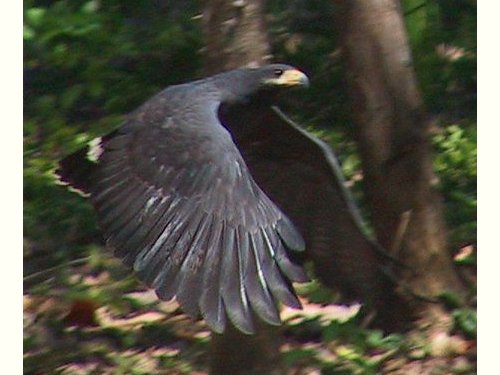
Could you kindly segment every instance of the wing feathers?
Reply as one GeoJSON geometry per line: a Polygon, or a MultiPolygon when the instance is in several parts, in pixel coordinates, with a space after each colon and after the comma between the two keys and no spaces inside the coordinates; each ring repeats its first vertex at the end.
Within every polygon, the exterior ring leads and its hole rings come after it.
{"type": "Polygon", "coordinates": [[[203,268],[209,240],[211,234],[213,217],[204,217],[201,221],[197,232],[190,246],[190,250],[179,272],[179,283],[177,295],[177,299],[186,312],[192,316],[197,316],[199,313],[199,301],[202,290],[201,286],[203,268]]]}
{"type": "Polygon", "coordinates": [[[259,255],[259,251],[256,247],[254,239],[247,238],[249,247],[251,248],[251,253],[248,257],[246,287],[251,306],[256,313],[266,322],[273,325],[279,325],[281,321],[276,303],[271,294],[267,283],[262,264],[259,255]]]}
{"type": "Polygon", "coordinates": [[[126,264],[133,265],[135,261],[135,255],[141,251],[152,246],[166,229],[174,217],[172,214],[176,208],[180,206],[183,200],[179,197],[168,196],[162,198],[152,214],[147,216],[140,227],[137,235],[131,238],[124,243],[122,256],[126,264]],[[133,252],[133,257],[132,254],[128,255],[127,252],[133,252]]]}
{"type": "Polygon", "coordinates": [[[115,254],[121,258],[126,264],[131,266],[135,262],[135,258],[142,249],[148,246],[152,238],[156,239],[159,234],[165,227],[168,223],[168,221],[164,216],[165,212],[173,200],[169,197],[162,197],[150,212],[150,214],[142,217],[142,223],[138,228],[134,235],[125,241],[120,247],[115,249],[115,254]]]}
{"type": "Polygon", "coordinates": [[[278,221],[276,227],[278,233],[287,246],[287,247],[296,251],[301,251],[305,250],[305,242],[300,234],[295,228],[291,222],[283,215],[278,221]]]}
{"type": "Polygon", "coordinates": [[[176,228],[166,242],[165,245],[170,254],[166,260],[162,271],[165,275],[163,280],[157,291],[161,299],[169,299],[176,295],[180,281],[178,275],[184,262],[193,250],[190,245],[202,219],[204,214],[198,211],[189,217],[184,219],[180,219],[181,225],[176,228]]]}
{"type": "Polygon", "coordinates": [[[119,238],[117,243],[123,243],[126,238],[133,234],[140,224],[140,218],[142,214],[142,207],[148,198],[147,189],[140,187],[134,187],[131,189],[125,189],[127,195],[122,198],[122,204],[114,207],[113,206],[103,207],[102,211],[102,217],[100,221],[100,224],[105,230],[119,238]]]}
{"type": "Polygon", "coordinates": [[[220,333],[224,332],[226,321],[226,316],[220,290],[220,274],[222,241],[223,223],[217,220],[213,222],[212,232],[207,245],[207,251],[205,263],[206,265],[203,269],[202,288],[202,292],[200,300],[200,310],[203,317],[207,323],[215,332],[220,333]]]}
{"type": "MultiPolygon", "coordinates": [[[[253,313],[268,323],[278,325],[280,320],[277,304],[281,302],[291,306],[300,307],[289,281],[302,281],[307,279],[301,268],[288,260],[287,249],[302,250],[304,246],[302,238],[289,221],[259,188],[250,175],[244,161],[224,128],[218,123],[210,124],[222,134],[191,134],[188,125],[172,123],[165,127],[153,123],[143,127],[142,120],[136,123],[130,121],[120,130],[100,144],[105,148],[94,167],[89,190],[107,241],[114,249],[117,256],[134,269],[145,283],[154,289],[161,299],[168,300],[175,296],[185,312],[193,316],[200,314],[215,332],[223,332],[226,325],[226,314],[238,330],[247,333],[254,333],[253,313]]],[[[81,152],[71,158],[71,165],[75,164],[81,152]]],[[[218,121],[210,118],[203,121],[218,121]]]]}
{"type": "Polygon", "coordinates": [[[259,232],[260,235],[253,237],[255,241],[254,246],[259,252],[259,257],[263,267],[263,271],[271,291],[275,299],[291,307],[297,308],[301,308],[301,305],[292,289],[290,284],[286,279],[277,266],[276,262],[274,262],[274,255],[273,244],[271,239],[268,235],[265,230],[261,229],[259,232]],[[273,254],[272,258],[269,254],[273,254]]]}
{"type": "Polygon", "coordinates": [[[275,259],[280,269],[286,276],[290,280],[294,282],[304,283],[310,281],[307,275],[301,266],[295,264],[289,259],[285,249],[281,241],[276,241],[275,254],[275,259]]]}
{"type": "MultiPolygon", "coordinates": [[[[139,254],[134,264],[134,271],[141,271],[147,267],[153,256],[163,248],[170,252],[171,248],[168,244],[178,239],[183,228],[187,226],[187,222],[182,220],[181,215],[174,213],[172,209],[169,208],[166,213],[163,219],[168,223],[156,239],[154,239],[152,243],[145,246],[139,254]],[[171,213],[170,219],[169,217],[169,213],[171,213]]],[[[182,211],[187,204],[187,200],[183,200],[178,209],[182,211]]]]}
{"type": "Polygon", "coordinates": [[[226,307],[227,313],[232,323],[243,332],[249,334],[254,332],[254,329],[244,283],[242,281],[242,264],[241,253],[239,247],[237,230],[234,228],[226,228],[223,234],[223,246],[222,251],[223,257],[221,271],[221,291],[223,300],[226,307]]]}

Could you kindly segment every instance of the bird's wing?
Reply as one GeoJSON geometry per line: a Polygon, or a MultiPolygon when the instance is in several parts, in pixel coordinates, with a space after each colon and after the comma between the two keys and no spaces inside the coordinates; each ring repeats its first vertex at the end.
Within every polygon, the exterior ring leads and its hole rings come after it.
{"type": "Polygon", "coordinates": [[[322,282],[328,286],[341,290],[346,297],[372,302],[377,305],[381,304],[385,294],[391,294],[387,287],[390,282],[383,271],[384,257],[378,244],[365,233],[362,220],[355,203],[345,185],[342,173],[333,151],[323,142],[310,134],[291,121],[277,107],[267,110],[249,111],[239,108],[225,114],[225,124],[234,134],[235,140],[255,180],[271,199],[291,218],[305,238],[307,255],[313,262],[316,273],[322,282]],[[234,126],[235,118],[246,123],[245,128],[234,126]]]}
{"type": "MultiPolygon", "coordinates": [[[[145,283],[155,289],[160,298],[167,300],[175,296],[183,309],[191,315],[201,314],[214,331],[223,332],[227,315],[235,326],[244,332],[253,333],[251,310],[269,324],[280,324],[277,303],[300,307],[290,281],[306,281],[307,277],[301,267],[290,261],[286,249],[303,250],[304,241],[290,221],[255,183],[230,135],[219,123],[215,112],[196,104],[188,114],[173,112],[171,116],[156,116],[159,112],[151,108],[137,112],[128,122],[101,145],[104,150],[91,174],[91,181],[84,184],[89,191],[107,242],[124,262],[134,268],[145,283]]],[[[65,176],[64,159],[59,174],[65,176]]],[[[67,177],[68,182],[78,184],[67,177]]]]}

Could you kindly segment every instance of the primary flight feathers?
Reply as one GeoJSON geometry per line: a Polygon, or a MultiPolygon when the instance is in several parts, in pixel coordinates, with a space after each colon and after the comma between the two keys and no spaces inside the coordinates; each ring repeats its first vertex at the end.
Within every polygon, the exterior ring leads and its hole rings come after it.
{"type": "Polygon", "coordinates": [[[287,65],[272,65],[258,69],[245,69],[228,72],[190,83],[169,87],[152,98],[129,116],[119,129],[93,142],[87,149],[78,151],[62,160],[57,172],[61,180],[89,195],[98,215],[99,223],[108,244],[123,261],[134,269],[145,283],[155,289],[159,297],[166,300],[176,297],[182,308],[192,316],[201,315],[215,332],[224,331],[227,315],[235,326],[245,333],[254,332],[252,314],[271,324],[281,324],[277,306],[280,302],[295,307],[301,307],[290,283],[308,281],[303,269],[288,258],[288,250],[304,251],[304,240],[289,219],[267,196],[254,181],[240,152],[219,116],[222,105],[253,101],[261,91],[271,92],[280,88],[307,84],[307,76],[287,65]]]}

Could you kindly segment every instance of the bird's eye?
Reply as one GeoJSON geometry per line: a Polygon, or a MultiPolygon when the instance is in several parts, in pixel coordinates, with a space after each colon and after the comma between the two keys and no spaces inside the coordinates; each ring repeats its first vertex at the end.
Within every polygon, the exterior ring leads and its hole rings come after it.
{"type": "Polygon", "coordinates": [[[281,76],[283,73],[284,72],[283,69],[276,68],[278,69],[274,69],[274,75],[277,77],[281,76]]]}

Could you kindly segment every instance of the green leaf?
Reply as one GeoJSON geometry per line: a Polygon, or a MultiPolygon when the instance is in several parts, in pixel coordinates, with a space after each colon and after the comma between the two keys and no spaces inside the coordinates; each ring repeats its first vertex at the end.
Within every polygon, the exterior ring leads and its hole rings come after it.
{"type": "Polygon", "coordinates": [[[24,26],[23,24],[23,39],[26,40],[31,40],[33,39],[35,35],[35,31],[29,26],[25,24],[24,26]]]}
{"type": "Polygon", "coordinates": [[[44,8],[31,8],[26,11],[25,16],[25,20],[33,26],[39,26],[41,23],[46,13],[46,9],[44,8]]]}
{"type": "Polygon", "coordinates": [[[99,9],[100,5],[99,1],[94,0],[86,3],[82,6],[82,11],[87,14],[94,13],[99,9]]]}
{"type": "Polygon", "coordinates": [[[460,329],[470,338],[475,338],[477,335],[477,311],[470,309],[458,309],[453,312],[453,318],[454,316],[456,326],[460,329]]]}
{"type": "Polygon", "coordinates": [[[438,295],[438,298],[450,309],[459,307],[459,306],[463,305],[463,301],[460,295],[457,294],[450,291],[444,291],[438,295]]]}
{"type": "Polygon", "coordinates": [[[82,94],[84,90],[84,86],[80,84],[76,84],[67,89],[61,99],[61,105],[63,109],[67,110],[71,108],[76,102],[82,94]]]}

